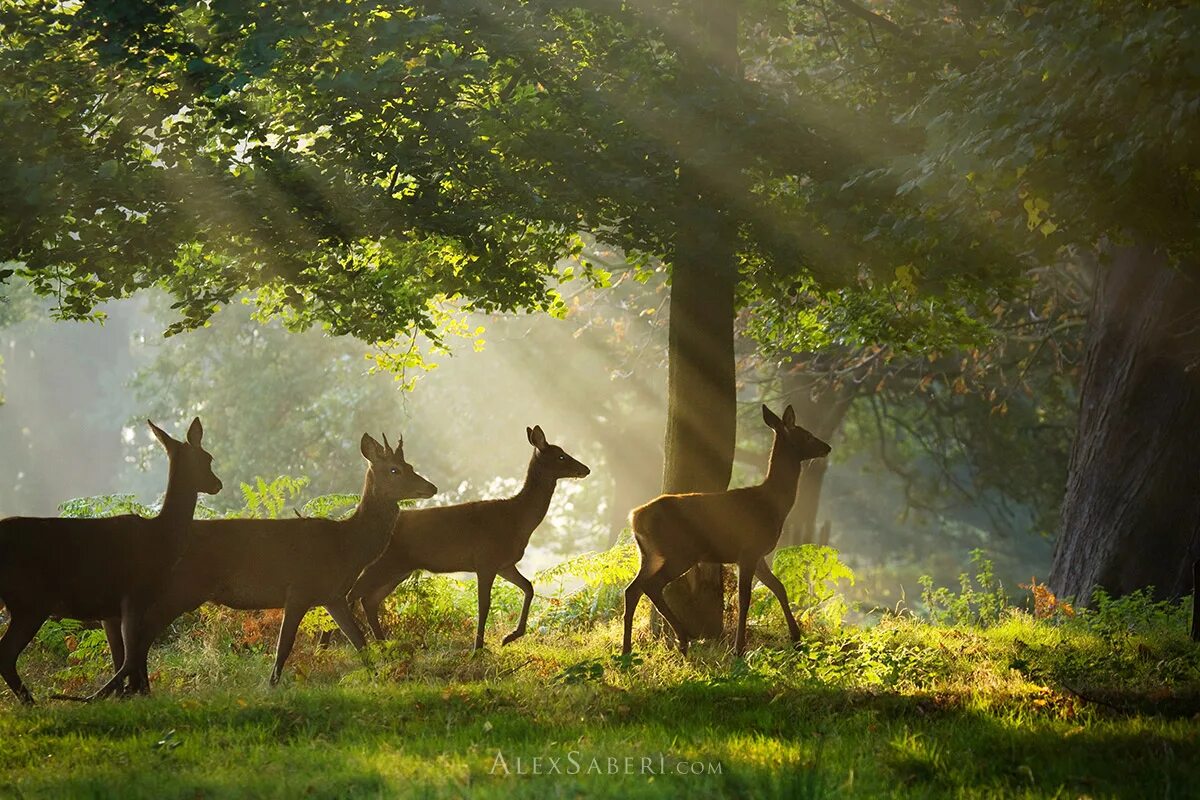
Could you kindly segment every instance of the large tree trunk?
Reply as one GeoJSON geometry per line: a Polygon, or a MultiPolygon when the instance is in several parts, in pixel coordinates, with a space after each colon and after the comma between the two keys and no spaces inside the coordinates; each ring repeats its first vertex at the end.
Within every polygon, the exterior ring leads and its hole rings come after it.
{"type": "MultiPolygon", "coordinates": [[[[729,192],[728,160],[721,156],[725,143],[715,119],[698,131],[684,131],[680,184],[682,200],[678,218],[670,300],[668,406],[663,489],[667,492],[720,491],[729,487],[736,441],[736,399],[734,335],[737,230],[720,198],[729,192]]],[[[693,90],[711,81],[712,69],[740,72],[737,48],[737,3],[730,0],[700,0],[695,4],[696,50],[688,54],[683,76],[693,90]]],[[[711,638],[722,634],[723,592],[720,566],[699,565],[666,589],[665,597],[693,638],[711,638]]]]}
{"type": "Polygon", "coordinates": [[[1172,269],[1161,255],[1144,246],[1115,249],[1110,264],[1099,269],[1082,378],[1080,413],[1062,512],[1062,525],[1048,582],[1056,593],[1087,604],[1097,586],[1116,596],[1152,585],[1157,598],[1178,598],[1191,588],[1191,564],[1200,557],[1200,359],[1200,289],[1194,272],[1172,269]]]}
{"type": "MultiPolygon", "coordinates": [[[[798,423],[829,443],[840,428],[854,396],[853,385],[831,386],[825,377],[814,375],[806,370],[799,358],[782,377],[783,401],[794,406],[798,423]]],[[[791,546],[822,542],[817,523],[823,481],[828,467],[828,459],[815,459],[808,462],[801,473],[795,503],[784,525],[779,546],[791,546]]]]}
{"type": "Polygon", "coordinates": [[[616,420],[610,420],[608,430],[598,433],[597,440],[603,442],[606,469],[613,475],[612,502],[608,510],[609,541],[606,547],[612,547],[628,527],[631,510],[654,498],[660,492],[663,464],[661,453],[648,454],[647,440],[661,436],[661,432],[639,418],[632,421],[626,419],[623,424],[616,420]]]}

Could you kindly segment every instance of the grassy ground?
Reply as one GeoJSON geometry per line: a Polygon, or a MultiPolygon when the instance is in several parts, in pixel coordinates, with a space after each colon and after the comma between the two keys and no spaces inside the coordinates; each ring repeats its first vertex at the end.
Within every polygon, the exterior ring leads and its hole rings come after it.
{"type": "MultiPolygon", "coordinates": [[[[399,622],[399,640],[358,656],[344,645],[322,653],[306,641],[294,656],[285,685],[268,689],[269,648],[252,620],[226,616],[181,634],[156,657],[156,696],[87,706],[51,702],[28,710],[0,700],[0,797],[666,797],[731,797],[1180,798],[1200,796],[1200,648],[1187,641],[1185,611],[1135,602],[1087,616],[1044,621],[1008,609],[989,627],[929,623],[889,616],[870,626],[813,627],[798,651],[786,647],[777,610],[751,632],[754,651],[738,662],[721,643],[698,645],[686,660],[643,634],[634,660],[614,659],[619,633],[611,621],[566,634],[541,631],[500,650],[494,625],[492,651],[468,654],[470,614],[442,615],[437,628],[399,622]]],[[[86,682],[100,667],[85,634],[70,657],[45,640],[22,663],[38,693],[86,682]]]]}

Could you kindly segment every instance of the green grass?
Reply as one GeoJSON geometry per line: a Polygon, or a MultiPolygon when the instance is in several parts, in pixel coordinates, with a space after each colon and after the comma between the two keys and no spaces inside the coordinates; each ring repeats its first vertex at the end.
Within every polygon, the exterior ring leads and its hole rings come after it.
{"type": "MultiPolygon", "coordinates": [[[[399,624],[400,639],[359,656],[344,645],[321,653],[306,639],[294,654],[284,686],[268,689],[269,646],[244,642],[246,631],[229,614],[183,630],[155,656],[156,696],[84,706],[53,702],[25,710],[7,697],[0,706],[0,797],[641,797],[850,798],[899,797],[1020,798],[1195,797],[1200,779],[1200,649],[1186,639],[1186,612],[1142,600],[1070,619],[1039,621],[1011,609],[989,628],[932,624],[891,616],[870,627],[812,627],[799,651],[786,647],[777,609],[751,631],[753,651],[737,662],[724,643],[698,644],[686,660],[642,633],[634,660],[614,660],[620,634],[612,621],[561,634],[541,630],[502,650],[497,643],[506,618],[489,627],[492,651],[469,655],[469,614],[443,614],[437,627],[399,624]],[[701,763],[704,774],[677,774],[677,764],[701,763]],[[496,764],[502,753],[510,774],[496,764]]],[[[102,672],[95,653],[69,656],[47,636],[22,663],[37,694],[72,686],[102,672]]]]}

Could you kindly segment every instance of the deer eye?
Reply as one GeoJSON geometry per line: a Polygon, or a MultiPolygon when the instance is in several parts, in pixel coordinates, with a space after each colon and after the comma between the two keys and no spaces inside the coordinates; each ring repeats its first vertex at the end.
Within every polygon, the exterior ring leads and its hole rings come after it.
{"type": "Polygon", "coordinates": [[[391,467],[393,468],[390,468],[390,473],[393,474],[399,474],[399,470],[395,467],[391,467]]]}
{"type": "Polygon", "coordinates": [[[562,461],[566,461],[567,459],[566,455],[564,454],[560,454],[559,456],[559,460],[562,461]]]}

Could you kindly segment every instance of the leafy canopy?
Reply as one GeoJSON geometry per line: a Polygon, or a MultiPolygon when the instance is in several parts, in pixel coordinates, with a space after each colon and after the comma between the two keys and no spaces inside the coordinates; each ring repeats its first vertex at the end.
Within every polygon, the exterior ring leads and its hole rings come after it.
{"type": "MultiPolygon", "coordinates": [[[[335,333],[382,341],[414,327],[436,337],[438,300],[466,298],[479,311],[524,307],[564,310],[548,281],[561,257],[579,254],[584,231],[641,259],[651,254],[672,262],[675,230],[689,204],[676,176],[682,164],[703,165],[701,188],[740,231],[742,268],[751,286],[813,274],[833,285],[852,283],[859,269],[880,266],[846,244],[836,208],[815,220],[811,186],[843,186],[837,209],[876,203],[881,189],[847,182],[863,161],[862,147],[843,136],[850,117],[836,98],[771,78],[771,62],[742,80],[711,68],[695,42],[691,4],[660,2],[456,2],[132,3],[0,2],[0,68],[4,75],[0,175],[11,188],[0,211],[0,252],[39,292],[57,296],[62,317],[84,318],[102,301],[157,284],[174,294],[181,319],[171,330],[202,324],[217,306],[250,291],[264,316],[279,315],[299,329],[319,322],[335,333]]],[[[787,25],[786,2],[749,6],[742,28],[757,37],[787,25]]],[[[912,139],[910,129],[872,120],[872,152],[893,152],[912,139]]],[[[940,262],[926,253],[914,275],[931,276],[940,262]]],[[[937,247],[960,248],[954,236],[944,236],[937,247]]]]}

